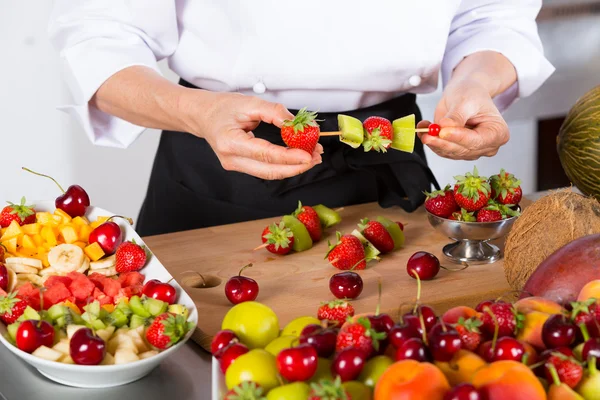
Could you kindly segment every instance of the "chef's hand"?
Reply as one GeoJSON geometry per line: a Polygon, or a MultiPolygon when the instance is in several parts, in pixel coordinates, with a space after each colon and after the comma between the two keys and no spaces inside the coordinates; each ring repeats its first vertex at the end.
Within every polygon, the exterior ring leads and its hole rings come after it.
{"type": "Polygon", "coordinates": [[[202,113],[198,113],[193,101],[189,101],[188,123],[191,132],[206,139],[216,154],[223,168],[229,171],[237,171],[268,180],[276,180],[290,177],[301,174],[318,164],[322,163],[321,156],[323,149],[321,143],[317,145],[312,155],[303,150],[287,148],[273,144],[268,141],[255,137],[252,132],[261,122],[272,124],[280,128],[286,119],[295,118],[283,105],[266,101],[256,97],[248,96],[237,93],[220,93],[207,92],[203,94],[212,96],[209,102],[202,102],[211,106],[202,113]]]}

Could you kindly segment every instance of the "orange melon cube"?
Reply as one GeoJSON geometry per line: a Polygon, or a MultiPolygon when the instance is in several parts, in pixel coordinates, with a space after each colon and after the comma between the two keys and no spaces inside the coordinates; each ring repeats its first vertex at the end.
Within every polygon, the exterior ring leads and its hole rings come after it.
{"type": "Polygon", "coordinates": [[[21,228],[24,234],[32,236],[39,233],[41,228],[40,224],[38,223],[31,223],[33,224],[28,224],[21,226],[21,228]]]}
{"type": "Polygon", "coordinates": [[[84,253],[89,257],[91,261],[96,261],[103,257],[105,254],[101,247],[100,246],[97,242],[94,242],[84,248],[84,253]]]}
{"type": "Polygon", "coordinates": [[[65,242],[65,243],[70,244],[76,242],[78,239],[78,235],[74,227],[70,225],[66,225],[61,228],[61,235],[65,242]]]}
{"type": "Polygon", "coordinates": [[[61,218],[61,222],[64,223],[68,223],[70,222],[72,218],[67,213],[62,210],[58,208],[56,210],[55,208],[54,215],[56,216],[60,216],[61,218]]]}
{"type": "Polygon", "coordinates": [[[90,222],[89,221],[85,216],[78,216],[74,218],[73,219],[71,222],[79,226],[85,225],[89,225],[90,222]]]}
{"type": "Polygon", "coordinates": [[[16,238],[23,234],[23,232],[19,224],[19,223],[14,220],[9,224],[9,225],[3,235],[0,237],[0,241],[5,241],[9,240],[13,238],[17,239],[16,238]]]}
{"type": "Polygon", "coordinates": [[[80,240],[86,242],[86,244],[89,240],[89,236],[91,232],[92,232],[94,228],[90,225],[82,225],[81,227],[80,225],[79,238],[80,240]]]}
{"type": "Polygon", "coordinates": [[[80,316],[81,312],[79,308],[79,307],[70,301],[68,300],[67,300],[63,302],[63,306],[64,305],[68,307],[75,313],[80,316]]]}
{"type": "Polygon", "coordinates": [[[106,310],[108,313],[112,313],[113,312],[115,308],[114,304],[105,304],[101,306],[103,307],[102,308],[106,310]]]}
{"type": "Polygon", "coordinates": [[[39,224],[44,225],[53,225],[54,223],[53,215],[51,213],[47,212],[37,212],[36,215],[36,220],[39,224]]]}
{"type": "Polygon", "coordinates": [[[37,247],[42,246],[42,245],[44,242],[44,241],[41,235],[39,233],[34,235],[33,234],[32,238],[37,247]]]}
{"type": "Polygon", "coordinates": [[[87,242],[77,241],[73,243],[75,245],[83,249],[87,246],[87,242]]]}
{"type": "Polygon", "coordinates": [[[7,252],[11,253],[11,254],[15,255],[17,251],[17,237],[14,237],[8,240],[2,241],[1,240],[2,245],[6,248],[7,252]]]}
{"type": "Polygon", "coordinates": [[[22,236],[22,244],[21,244],[23,248],[32,249],[36,250],[37,252],[37,247],[32,237],[26,234],[22,236]]]}
{"type": "Polygon", "coordinates": [[[58,242],[57,240],[57,236],[53,228],[49,226],[44,226],[41,230],[40,234],[44,240],[46,244],[52,247],[56,246],[58,242]]]}

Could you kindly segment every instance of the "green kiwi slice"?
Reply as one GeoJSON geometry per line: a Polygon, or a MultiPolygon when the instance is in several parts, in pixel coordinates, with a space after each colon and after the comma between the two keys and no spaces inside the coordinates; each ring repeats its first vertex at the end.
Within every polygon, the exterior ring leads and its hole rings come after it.
{"type": "Polygon", "coordinates": [[[374,245],[363,236],[361,232],[355,229],[351,234],[359,239],[363,244],[365,251],[365,257],[366,261],[377,259],[380,252],[374,245]]]}
{"type": "Polygon", "coordinates": [[[404,245],[405,237],[404,232],[400,228],[397,223],[390,220],[381,216],[379,216],[375,219],[382,224],[390,234],[394,242],[394,250],[398,249],[404,245]]]}
{"type": "Polygon", "coordinates": [[[364,131],[363,126],[361,121],[356,118],[347,115],[339,114],[338,117],[338,127],[341,132],[340,139],[341,142],[346,144],[353,148],[357,148],[360,147],[364,140],[364,131]]]}
{"type": "Polygon", "coordinates": [[[293,250],[296,252],[301,252],[312,248],[313,243],[309,233],[305,226],[296,217],[289,215],[287,215],[282,218],[284,225],[292,231],[294,237],[293,250]]]}
{"type": "Polygon", "coordinates": [[[342,219],[339,213],[321,204],[312,207],[317,214],[324,229],[329,228],[341,222],[342,219]]]}
{"type": "Polygon", "coordinates": [[[390,147],[397,150],[411,153],[414,151],[415,135],[416,137],[415,128],[415,115],[412,114],[407,116],[397,119],[392,122],[393,130],[393,140],[390,147]]]}

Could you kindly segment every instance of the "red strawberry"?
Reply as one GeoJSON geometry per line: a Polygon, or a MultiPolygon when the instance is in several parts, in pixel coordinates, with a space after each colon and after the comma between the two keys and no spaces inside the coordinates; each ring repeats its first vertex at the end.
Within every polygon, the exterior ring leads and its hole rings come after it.
{"type": "Polygon", "coordinates": [[[363,123],[363,127],[366,132],[366,139],[363,143],[364,150],[366,152],[374,150],[378,152],[386,152],[393,140],[393,128],[390,121],[381,117],[373,116],[366,119],[363,123]]]}
{"type": "Polygon", "coordinates": [[[25,197],[21,197],[21,204],[16,204],[9,202],[7,202],[9,205],[3,208],[0,214],[0,227],[8,227],[13,220],[17,221],[21,226],[27,224],[34,223],[36,219],[35,213],[35,209],[28,205],[26,205],[26,201],[25,197]]]}
{"type": "Polygon", "coordinates": [[[507,205],[517,205],[520,203],[522,196],[522,190],[520,186],[521,181],[515,178],[514,175],[507,172],[503,169],[501,169],[500,173],[489,178],[492,191],[491,194],[492,198],[498,201],[499,203],[507,205]]]}
{"type": "Polygon", "coordinates": [[[473,212],[469,212],[464,209],[462,209],[458,212],[454,212],[449,218],[449,219],[458,221],[471,222],[476,222],[476,217],[475,217],[473,212]]]}
{"type": "Polygon", "coordinates": [[[317,318],[320,320],[326,320],[331,322],[340,326],[346,321],[348,317],[354,316],[355,311],[353,307],[349,302],[342,300],[335,300],[328,302],[323,302],[319,308],[317,314],[317,318]]]}
{"type": "Polygon", "coordinates": [[[424,206],[428,212],[442,218],[449,218],[455,211],[460,210],[454,198],[454,194],[449,185],[447,185],[444,189],[432,192],[431,193],[425,192],[426,198],[424,206]]]}
{"type": "Polygon", "coordinates": [[[355,322],[350,323],[341,329],[337,336],[336,345],[336,352],[339,352],[347,348],[355,348],[362,351],[367,357],[374,351],[372,350],[379,351],[379,341],[386,339],[386,332],[377,332],[372,328],[370,320],[365,317],[361,317],[355,322]]]}
{"type": "Polygon", "coordinates": [[[243,382],[234,387],[225,394],[222,400],[262,400],[266,399],[263,394],[263,388],[255,382],[249,381],[243,381],[243,382]]]}
{"type": "Polygon", "coordinates": [[[483,208],[477,212],[477,222],[489,222],[498,221],[510,217],[519,215],[519,212],[510,208],[508,205],[500,204],[493,200],[489,200],[488,205],[483,208]]]}
{"type": "Polygon", "coordinates": [[[356,237],[352,235],[343,235],[339,232],[336,233],[338,241],[335,245],[329,244],[329,250],[326,257],[333,266],[341,270],[345,270],[354,269],[361,270],[366,268],[366,263],[371,260],[366,258],[364,246],[362,242],[356,237]]]}
{"type": "Polygon", "coordinates": [[[482,320],[482,324],[481,328],[483,332],[491,337],[494,333],[496,325],[494,319],[497,321],[498,327],[498,337],[509,336],[515,336],[518,329],[522,327],[524,316],[517,311],[511,303],[502,303],[496,302],[487,307],[484,308],[481,319],[482,320]],[[490,314],[490,311],[494,315],[495,319],[490,314]]]}
{"type": "Polygon", "coordinates": [[[310,386],[311,389],[307,400],[352,400],[349,394],[345,390],[342,384],[339,374],[334,381],[327,379],[322,379],[317,382],[311,383],[310,386]]]}
{"type": "Polygon", "coordinates": [[[382,253],[387,253],[391,252],[394,248],[394,242],[391,236],[387,230],[384,225],[377,221],[370,221],[366,218],[361,220],[361,223],[358,225],[361,232],[365,238],[369,241],[382,253]]]}
{"type": "Polygon", "coordinates": [[[482,321],[473,317],[466,320],[462,317],[460,317],[457,324],[455,326],[456,331],[459,333],[462,344],[462,348],[470,351],[475,352],[479,346],[482,340],[481,332],[479,328],[482,324],[482,321]]]}
{"type": "Polygon", "coordinates": [[[300,201],[298,207],[293,215],[305,225],[313,242],[316,242],[320,240],[322,235],[322,229],[320,220],[318,215],[312,207],[308,206],[302,206],[300,201]]]}
{"type": "Polygon", "coordinates": [[[10,293],[8,296],[0,297],[0,318],[6,325],[11,324],[15,322],[24,312],[27,306],[27,302],[16,297],[16,293],[10,293]]]}
{"type": "Polygon", "coordinates": [[[457,204],[468,211],[477,211],[486,205],[490,199],[491,189],[486,177],[479,176],[476,166],[474,168],[473,173],[468,173],[464,176],[456,176],[455,178],[457,182],[454,187],[454,197],[457,204]]]}
{"type": "Polygon", "coordinates": [[[549,382],[553,381],[552,375],[550,371],[550,364],[555,368],[559,378],[559,380],[567,385],[571,388],[575,388],[581,380],[583,376],[583,367],[575,358],[570,355],[563,354],[558,348],[557,351],[552,351],[547,357],[544,366],[544,374],[549,382]]]}
{"type": "Polygon", "coordinates": [[[317,114],[314,112],[310,112],[303,108],[297,114],[293,120],[285,120],[281,129],[281,135],[283,140],[288,147],[302,149],[312,154],[319,139],[320,135],[320,128],[316,120],[317,114]]]}
{"type": "Polygon", "coordinates": [[[579,328],[582,324],[586,326],[588,333],[591,337],[600,337],[600,308],[597,306],[595,298],[591,298],[584,301],[571,303],[572,308],[571,315],[571,319],[579,328]]]}
{"type": "Polygon", "coordinates": [[[265,248],[272,253],[282,255],[288,254],[292,249],[294,241],[294,236],[290,229],[286,227],[282,220],[279,225],[273,224],[265,228],[262,234],[262,242],[270,244],[265,248]]]}
{"type": "Polygon", "coordinates": [[[117,249],[115,255],[115,268],[118,273],[137,271],[144,267],[146,263],[147,257],[145,248],[140,246],[133,241],[128,241],[120,244],[117,249]]]}
{"type": "Polygon", "coordinates": [[[156,317],[146,331],[145,336],[148,343],[158,349],[165,349],[170,347],[180,341],[192,327],[193,323],[187,323],[183,315],[170,313],[166,312],[156,317]]]}

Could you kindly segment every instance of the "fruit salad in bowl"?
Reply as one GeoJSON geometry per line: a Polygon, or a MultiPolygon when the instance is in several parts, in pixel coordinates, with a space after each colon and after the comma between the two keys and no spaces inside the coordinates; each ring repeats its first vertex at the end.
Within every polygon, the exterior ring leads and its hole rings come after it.
{"type": "Polygon", "coordinates": [[[12,352],[53,381],[76,387],[107,387],[125,384],[143,377],[184,344],[192,334],[198,320],[197,311],[192,300],[174,280],[156,257],[150,253],[131,225],[131,221],[102,209],[84,204],[77,208],[62,206],[63,202],[39,202],[29,205],[23,198],[20,204],[8,204],[0,216],[0,341],[12,352]]]}

